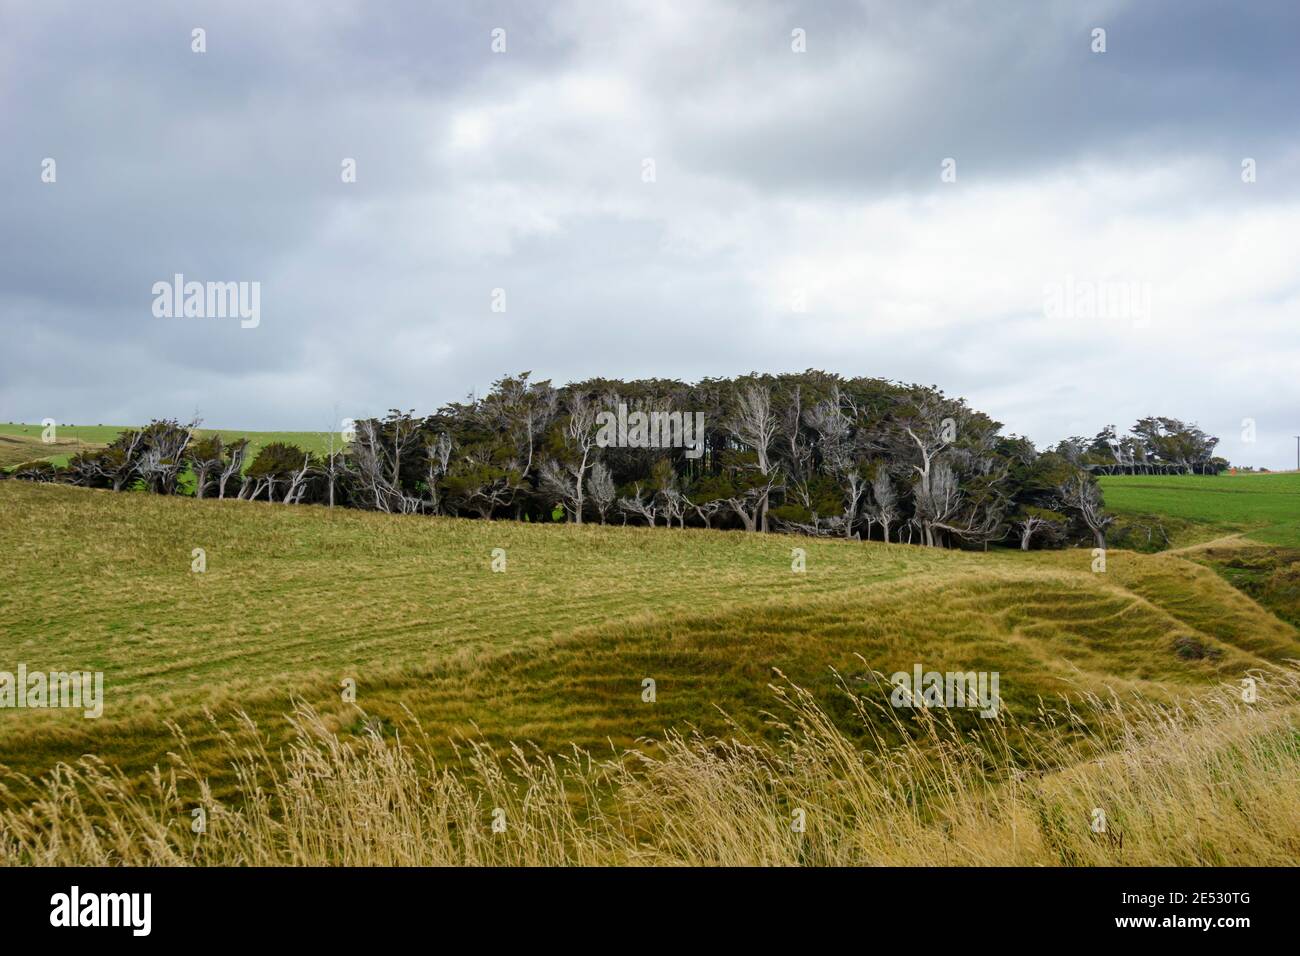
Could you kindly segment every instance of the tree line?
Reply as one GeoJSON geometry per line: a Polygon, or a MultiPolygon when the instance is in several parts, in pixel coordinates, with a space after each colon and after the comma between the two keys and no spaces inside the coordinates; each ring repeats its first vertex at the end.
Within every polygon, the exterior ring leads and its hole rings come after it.
{"type": "Polygon", "coordinates": [[[1073,464],[1099,474],[1218,474],[1230,465],[1226,459],[1213,455],[1219,439],[1206,433],[1194,424],[1167,417],[1146,417],[1135,423],[1127,435],[1119,436],[1114,425],[1108,425],[1093,438],[1071,437],[1059,443],[1056,450],[1073,464]]]}
{"type": "Polygon", "coordinates": [[[526,372],[498,379],[486,395],[453,402],[426,416],[399,410],[357,421],[326,453],[274,441],[250,456],[248,438],[230,441],[170,418],[121,432],[105,449],[78,452],[62,469],[44,461],[18,466],[10,477],[93,487],[292,504],[319,504],[387,512],[533,521],[612,522],[674,528],[697,527],[866,539],[942,547],[984,548],[999,541],[1022,547],[1058,547],[1088,539],[1101,548],[1110,522],[1096,478],[1098,473],[1209,472],[1228,464],[1210,456],[1218,440],[1172,418],[1145,418],[1122,440],[1111,425],[1092,440],[1072,438],[1041,452],[1025,437],[1001,434],[1001,424],[936,388],[808,370],[804,373],[705,379],[693,385],[669,379],[626,381],[599,378],[557,387],[526,372]]]}

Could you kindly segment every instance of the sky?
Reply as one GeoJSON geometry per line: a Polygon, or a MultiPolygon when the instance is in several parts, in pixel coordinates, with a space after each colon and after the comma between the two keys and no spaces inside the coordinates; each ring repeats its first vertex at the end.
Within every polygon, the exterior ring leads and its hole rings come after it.
{"type": "Polygon", "coordinates": [[[812,368],[939,386],[1041,445],[1156,414],[1198,422],[1236,465],[1294,468],[1300,412],[1300,4],[1284,2],[803,2],[508,3],[276,0],[170,3],[0,0],[0,420],[114,424],[199,415],[210,427],[323,431],[394,407],[427,413],[524,369],[558,384],[594,376],[697,378],[812,368]],[[188,281],[259,283],[259,318],[159,316],[154,287],[179,273],[188,281]]]}

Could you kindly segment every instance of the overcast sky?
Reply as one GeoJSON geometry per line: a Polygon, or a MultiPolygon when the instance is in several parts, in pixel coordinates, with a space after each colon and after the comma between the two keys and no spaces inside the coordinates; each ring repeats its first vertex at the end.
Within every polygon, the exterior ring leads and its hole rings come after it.
{"type": "Polygon", "coordinates": [[[1300,408],[1300,3],[1164,2],[591,2],[76,2],[0,0],[0,419],[123,424],[199,412],[210,426],[326,430],[335,421],[401,407],[426,412],[524,368],[559,383],[591,376],[682,378],[815,368],[938,385],[1041,444],[1157,413],[1200,422],[1235,463],[1294,468],[1300,408]],[[152,286],[179,272],[188,280],[260,282],[260,325],[241,329],[239,319],[155,317],[152,286]],[[1094,291],[1119,305],[1103,315],[1088,304],[1094,291]],[[194,27],[206,30],[206,53],[192,52],[194,27]],[[1243,418],[1255,421],[1257,442],[1242,442],[1243,418]],[[342,182],[346,158],[356,160],[356,183],[342,182]],[[493,289],[505,289],[505,312],[492,311],[493,289]],[[55,182],[42,182],[44,159],[55,159],[55,182]],[[493,29],[504,29],[505,52],[493,53],[493,29]],[[1243,182],[1244,159],[1254,160],[1255,182],[1243,182]]]}

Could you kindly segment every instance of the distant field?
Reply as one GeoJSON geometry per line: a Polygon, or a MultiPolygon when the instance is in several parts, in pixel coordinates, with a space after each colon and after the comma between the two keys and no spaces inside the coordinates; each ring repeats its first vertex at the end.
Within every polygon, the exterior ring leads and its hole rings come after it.
{"type": "MultiPolygon", "coordinates": [[[[1110,476],[1100,478],[1108,508],[1123,515],[1164,515],[1197,525],[1188,537],[1201,540],[1242,532],[1254,540],[1292,547],[1300,547],[1300,473],[1285,473],[1206,476],[1110,476]]],[[[1193,543],[1187,540],[1174,543],[1193,543]]]]}
{"type": "MultiPolygon", "coordinates": [[[[56,433],[58,444],[48,445],[41,442],[43,428],[40,424],[0,423],[0,467],[7,467],[36,459],[45,458],[60,466],[66,464],[69,457],[83,447],[96,448],[105,446],[129,426],[119,425],[58,425],[56,433]]],[[[290,443],[316,453],[329,452],[331,434],[316,432],[264,432],[202,428],[197,430],[198,435],[219,434],[228,441],[243,437],[250,439],[250,453],[247,459],[249,464],[264,445],[276,442],[290,443]]],[[[334,439],[338,448],[339,437],[336,432],[334,439]]]]}
{"type": "Polygon", "coordinates": [[[725,731],[724,710],[750,733],[763,735],[775,667],[814,692],[832,711],[846,717],[830,666],[861,682],[868,668],[887,673],[913,667],[1000,671],[1005,705],[1031,719],[1042,696],[1112,689],[1170,701],[1235,679],[1251,667],[1300,655],[1296,631],[1242,595],[1209,569],[1178,557],[1113,552],[1105,575],[1092,573],[1090,551],[977,553],[725,532],[490,522],[135,495],[8,481],[0,485],[0,547],[8,580],[0,596],[4,658],[38,668],[103,670],[107,680],[105,717],[92,722],[57,712],[0,711],[0,762],[32,774],[90,751],[141,772],[173,746],[163,720],[178,720],[200,754],[217,739],[200,712],[244,710],[272,731],[294,696],[314,703],[335,729],[357,732],[364,714],[390,727],[411,711],[435,740],[480,733],[495,744],[529,739],[554,752],[571,742],[602,749],[679,726],[725,731]],[[807,573],[791,573],[790,548],[807,549],[807,573]],[[339,682],[357,680],[357,707],[340,701],[339,682]],[[207,573],[191,573],[191,551],[206,549],[207,573]],[[492,549],[506,549],[507,572],[490,571],[492,549]],[[640,699],[645,677],[658,682],[654,705],[640,699]]]}
{"type": "Polygon", "coordinates": [[[7,433],[0,430],[0,468],[7,468],[38,459],[48,459],[59,464],[65,464],[69,456],[83,450],[90,450],[104,446],[78,438],[62,437],[51,443],[43,442],[40,436],[40,428],[36,428],[35,434],[7,433]]]}

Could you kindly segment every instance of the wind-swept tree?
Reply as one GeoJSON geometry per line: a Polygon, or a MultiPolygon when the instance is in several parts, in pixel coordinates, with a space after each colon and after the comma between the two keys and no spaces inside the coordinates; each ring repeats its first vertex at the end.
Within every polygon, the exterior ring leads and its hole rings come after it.
{"type": "Polygon", "coordinates": [[[223,440],[218,432],[206,436],[194,439],[187,448],[185,456],[194,479],[194,492],[196,498],[205,498],[208,490],[215,482],[215,478],[220,472],[224,463],[225,452],[223,440]]]}
{"type": "Polygon", "coordinates": [[[805,414],[805,421],[817,435],[823,466],[841,487],[843,498],[843,537],[850,538],[869,487],[868,468],[862,443],[854,430],[854,420],[845,410],[837,389],[833,397],[817,404],[805,414]]]}
{"type": "Polygon", "coordinates": [[[617,491],[610,472],[602,462],[597,461],[593,464],[588,482],[588,492],[593,505],[597,511],[602,525],[606,524],[608,513],[617,500],[617,491]]]}
{"type": "Polygon", "coordinates": [[[569,395],[566,405],[567,419],[560,430],[562,446],[557,461],[554,457],[544,465],[542,476],[544,484],[566,504],[572,523],[583,523],[587,473],[598,456],[597,438],[600,431],[596,418],[601,410],[599,403],[580,390],[569,395]]]}
{"type": "Polygon", "coordinates": [[[297,446],[289,443],[273,442],[262,447],[247,471],[246,496],[242,490],[240,496],[255,501],[265,492],[267,502],[280,501],[285,504],[301,503],[308,490],[308,483],[313,473],[312,455],[297,446]],[[277,500],[277,490],[281,494],[277,500]]]}
{"type": "Polygon", "coordinates": [[[138,477],[137,472],[144,440],[142,430],[130,429],[120,433],[97,458],[99,472],[114,491],[120,491],[131,484],[138,477]]]}
{"type": "Polygon", "coordinates": [[[187,449],[198,424],[197,420],[183,426],[174,419],[154,420],[140,432],[138,459],[134,469],[148,489],[157,493],[168,495],[176,493],[180,474],[187,464],[187,449]]]}
{"type": "Polygon", "coordinates": [[[1049,509],[1028,505],[1019,510],[1012,520],[1011,525],[1019,536],[1021,551],[1028,551],[1032,540],[1035,536],[1044,537],[1052,537],[1061,532],[1068,520],[1064,515],[1049,509]]]}
{"type": "Polygon", "coordinates": [[[645,519],[651,528],[656,527],[656,519],[658,511],[654,492],[643,494],[641,485],[638,481],[633,487],[631,495],[620,497],[618,503],[619,508],[627,513],[638,515],[645,519]]]}
{"type": "Polygon", "coordinates": [[[772,410],[771,394],[768,387],[752,381],[737,388],[731,415],[725,426],[732,438],[744,451],[733,460],[740,469],[750,472],[748,478],[727,501],[737,516],[741,518],[747,530],[767,532],[770,496],[778,478],[770,456],[771,448],[777,429],[777,420],[772,410]]]}
{"type": "Polygon", "coordinates": [[[422,422],[413,417],[413,413],[392,409],[384,419],[366,419],[356,422],[354,438],[350,444],[348,459],[354,499],[360,506],[386,512],[413,513],[423,510],[425,505],[415,485],[423,470],[417,460],[423,448],[422,422]]]}
{"type": "Polygon", "coordinates": [[[238,486],[242,481],[242,475],[250,442],[247,438],[240,438],[229,443],[224,450],[225,457],[216,480],[219,499],[224,499],[229,485],[233,479],[238,486]]]}
{"type": "Polygon", "coordinates": [[[196,496],[336,504],[388,512],[542,519],[557,514],[576,524],[618,513],[624,521],[854,538],[879,536],[885,541],[968,548],[1002,540],[1025,547],[1058,545],[1087,529],[1102,544],[1108,523],[1094,474],[1214,471],[1226,463],[1212,454],[1218,440],[1177,418],[1142,418],[1126,436],[1107,425],[1094,438],[1072,437],[1042,454],[1024,437],[1000,435],[1000,424],[932,387],[861,377],[851,379],[809,368],[805,372],[698,381],[593,379],[556,388],[525,373],[498,379],[486,395],[444,405],[424,419],[400,410],[356,422],[355,437],[320,458],[287,446],[263,450],[250,466],[247,440],[227,441],[166,419],[123,432],[105,450],[78,453],[65,468],[32,466],[25,475],[122,490],[138,482],[155,491],[174,494],[183,468],[193,471],[196,496]],[[599,412],[617,412],[617,430],[599,412]]]}
{"type": "Polygon", "coordinates": [[[878,464],[871,485],[871,494],[873,501],[872,509],[873,518],[882,525],[883,536],[885,543],[890,543],[891,526],[899,519],[900,515],[898,496],[887,468],[882,464],[878,464]]]}
{"type": "Polygon", "coordinates": [[[530,372],[525,371],[514,377],[506,376],[495,382],[489,394],[472,407],[475,420],[489,433],[498,437],[511,448],[520,483],[526,482],[533,475],[537,462],[537,456],[547,430],[559,410],[559,394],[548,381],[533,383],[529,381],[530,372]]]}
{"type": "Polygon", "coordinates": [[[901,400],[894,434],[893,448],[897,456],[908,462],[914,474],[914,519],[922,534],[925,546],[937,546],[935,526],[957,516],[960,504],[956,473],[943,456],[956,439],[959,418],[964,418],[961,408],[936,396],[924,395],[915,401],[901,400]]]}
{"type": "Polygon", "coordinates": [[[426,471],[426,485],[430,500],[430,511],[434,514],[441,514],[443,510],[443,482],[449,471],[454,442],[446,431],[441,431],[436,439],[425,444],[426,471]]]}
{"type": "Polygon", "coordinates": [[[1059,498],[1063,507],[1076,513],[1093,534],[1097,548],[1106,548],[1105,530],[1114,520],[1113,516],[1106,514],[1101,490],[1095,479],[1083,472],[1077,472],[1072,478],[1062,483],[1058,488],[1059,498]]]}

